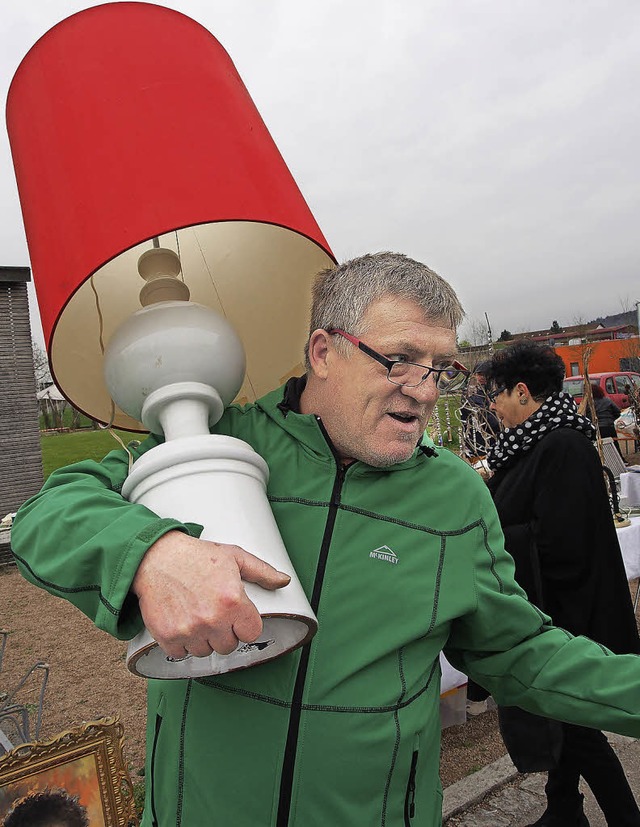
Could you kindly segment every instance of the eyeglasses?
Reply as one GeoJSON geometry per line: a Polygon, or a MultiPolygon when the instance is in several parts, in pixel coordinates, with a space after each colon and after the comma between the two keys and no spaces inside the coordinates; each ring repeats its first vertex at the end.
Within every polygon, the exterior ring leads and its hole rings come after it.
{"type": "Polygon", "coordinates": [[[508,389],[504,385],[493,389],[485,394],[490,401],[491,402],[495,402],[495,399],[503,392],[508,389]]]}
{"type": "Polygon", "coordinates": [[[340,329],[332,329],[327,332],[331,335],[340,335],[356,346],[364,353],[385,367],[387,371],[387,379],[394,384],[407,387],[418,387],[429,377],[433,374],[436,387],[441,391],[451,391],[461,388],[469,377],[470,373],[461,363],[454,361],[451,365],[444,368],[435,368],[410,362],[389,359],[371,348],[359,339],[340,329]]]}

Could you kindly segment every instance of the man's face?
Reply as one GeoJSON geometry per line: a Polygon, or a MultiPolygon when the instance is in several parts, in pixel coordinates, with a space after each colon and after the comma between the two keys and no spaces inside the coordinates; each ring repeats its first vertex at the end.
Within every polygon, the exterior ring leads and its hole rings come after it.
{"type": "MultiPolygon", "coordinates": [[[[387,369],[353,345],[347,345],[352,350],[346,358],[338,352],[332,342],[327,353],[326,374],[322,389],[322,419],[332,441],[343,460],[356,459],[381,468],[410,458],[421,436],[438,397],[434,375],[429,376],[418,388],[401,387],[387,380],[387,369]]],[[[387,296],[370,305],[363,318],[362,333],[359,338],[370,347],[390,359],[398,359],[440,368],[450,364],[456,353],[455,331],[441,323],[428,320],[419,306],[410,300],[387,296]]]]}

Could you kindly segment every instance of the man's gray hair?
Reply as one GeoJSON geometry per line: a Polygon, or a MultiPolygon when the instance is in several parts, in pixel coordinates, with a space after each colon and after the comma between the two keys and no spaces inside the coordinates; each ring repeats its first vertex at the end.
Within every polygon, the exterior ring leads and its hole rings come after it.
{"type": "MultiPolygon", "coordinates": [[[[317,275],[313,286],[310,330],[339,328],[354,335],[365,334],[361,323],[365,313],[372,302],[389,295],[413,301],[421,307],[428,319],[442,323],[455,330],[464,318],[464,311],[452,287],[441,277],[427,266],[402,254],[387,252],[367,254],[322,271],[317,275]]],[[[338,338],[335,346],[347,352],[347,343],[338,338]]],[[[305,351],[306,366],[309,370],[308,342],[305,351]]]]}

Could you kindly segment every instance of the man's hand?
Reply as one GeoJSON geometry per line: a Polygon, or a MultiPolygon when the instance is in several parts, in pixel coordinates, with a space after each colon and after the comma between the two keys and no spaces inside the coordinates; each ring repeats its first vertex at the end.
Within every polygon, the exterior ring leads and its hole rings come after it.
{"type": "Polygon", "coordinates": [[[181,658],[188,654],[207,657],[214,651],[221,654],[229,654],[237,648],[239,642],[254,642],[262,632],[262,621],[256,607],[247,597],[241,581],[252,582],[271,590],[286,586],[291,578],[237,546],[225,545],[193,538],[179,531],[170,531],[148,549],[133,579],[132,590],[138,596],[141,612],[147,629],[169,657],[181,658]]]}

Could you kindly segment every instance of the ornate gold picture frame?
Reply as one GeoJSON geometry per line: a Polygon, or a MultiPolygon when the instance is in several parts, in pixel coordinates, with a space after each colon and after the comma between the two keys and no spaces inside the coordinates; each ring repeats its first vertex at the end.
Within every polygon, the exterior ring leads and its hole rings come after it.
{"type": "Polygon", "coordinates": [[[139,824],[135,812],[132,783],[123,758],[123,727],[117,718],[104,718],[63,732],[50,740],[20,745],[0,758],[0,825],[29,824],[30,815],[42,812],[70,813],[69,820],[59,823],[97,827],[128,827],[139,824]]]}

